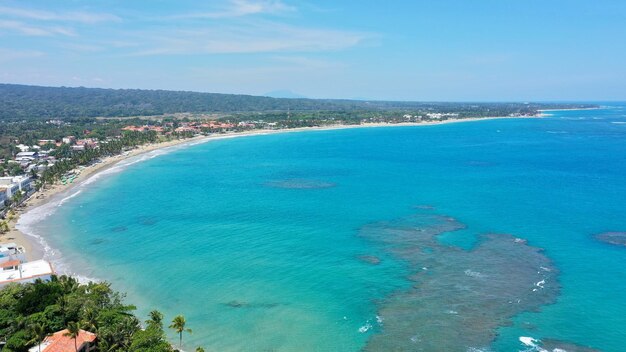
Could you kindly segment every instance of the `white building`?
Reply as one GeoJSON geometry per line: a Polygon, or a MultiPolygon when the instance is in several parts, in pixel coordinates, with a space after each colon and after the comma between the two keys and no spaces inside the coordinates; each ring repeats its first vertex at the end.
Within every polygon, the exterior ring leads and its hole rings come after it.
{"type": "Polygon", "coordinates": [[[13,177],[8,176],[10,177],[0,177],[0,188],[5,189],[6,191],[7,198],[10,199],[14,194],[18,192],[20,188],[19,184],[13,182],[13,177]]]}
{"type": "Polygon", "coordinates": [[[38,152],[33,152],[29,151],[27,152],[20,152],[16,154],[15,160],[19,162],[26,161],[33,161],[38,159],[39,157],[38,152]]]}
{"type": "Polygon", "coordinates": [[[6,177],[0,177],[0,188],[6,189],[6,195],[8,200],[15,195],[18,191],[27,192],[31,189],[32,179],[28,176],[17,176],[13,177],[10,176],[6,177]]]}
{"type": "Polygon", "coordinates": [[[25,255],[25,250],[23,246],[19,246],[15,243],[11,242],[12,243],[4,243],[0,244],[0,264],[10,261],[16,260],[20,262],[26,262],[25,255]]]}
{"type": "Polygon", "coordinates": [[[13,177],[13,183],[17,184],[19,188],[22,192],[27,192],[31,190],[32,180],[30,176],[23,175],[21,176],[17,176],[13,177]]]}
{"type": "Polygon", "coordinates": [[[28,152],[30,149],[30,147],[26,145],[22,144],[18,144],[17,146],[16,144],[16,149],[17,147],[20,151],[21,152],[28,152]]]}
{"type": "Polygon", "coordinates": [[[7,194],[7,189],[4,187],[0,187],[0,209],[3,208],[9,198],[7,194]]]}
{"type": "Polygon", "coordinates": [[[72,136],[62,137],[62,142],[66,144],[72,144],[76,139],[76,137],[72,136]]]}
{"type": "Polygon", "coordinates": [[[0,288],[12,283],[31,283],[39,279],[39,280],[48,281],[54,273],[53,269],[50,263],[44,260],[38,260],[30,262],[21,263],[17,260],[0,263],[0,288]]]}

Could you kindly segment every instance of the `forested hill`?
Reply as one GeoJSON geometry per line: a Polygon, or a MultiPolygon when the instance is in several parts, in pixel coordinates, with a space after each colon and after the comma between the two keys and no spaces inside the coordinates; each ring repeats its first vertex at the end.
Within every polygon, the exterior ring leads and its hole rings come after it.
{"type": "Polygon", "coordinates": [[[0,119],[46,118],[136,116],[156,115],[181,112],[220,112],[294,110],[332,110],[352,108],[351,103],[347,102],[305,99],[283,99],[257,96],[179,91],[124,89],[49,87],[4,84],[0,84],[0,119]]]}
{"type": "Polygon", "coordinates": [[[113,117],[158,115],[184,112],[195,113],[224,113],[247,112],[290,111],[361,111],[384,110],[410,110],[415,109],[448,112],[471,111],[482,117],[487,110],[491,116],[500,113],[505,116],[512,112],[528,114],[542,108],[575,107],[571,105],[503,103],[436,103],[367,101],[344,100],[293,99],[243,95],[157,90],[50,87],[33,86],[9,84],[0,84],[0,120],[47,119],[56,119],[90,117],[113,117]]]}

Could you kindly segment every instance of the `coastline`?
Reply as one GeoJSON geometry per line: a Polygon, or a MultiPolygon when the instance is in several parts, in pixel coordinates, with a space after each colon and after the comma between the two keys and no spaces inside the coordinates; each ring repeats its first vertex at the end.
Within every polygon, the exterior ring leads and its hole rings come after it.
{"type": "Polygon", "coordinates": [[[20,217],[36,208],[46,205],[55,198],[55,196],[63,192],[68,192],[82,184],[91,177],[112,167],[122,161],[152,151],[164,148],[176,146],[186,142],[189,143],[199,139],[195,137],[193,138],[169,141],[155,144],[149,144],[141,146],[126,153],[108,157],[103,159],[98,163],[82,168],[80,175],[80,181],[72,184],[64,184],[56,183],[36,192],[18,207],[14,209],[15,217],[9,222],[10,230],[0,236],[0,242],[14,242],[26,249],[26,256],[28,260],[40,259],[43,249],[38,247],[34,237],[21,231],[17,227],[20,223],[20,217]]]}
{"type": "Polygon", "coordinates": [[[19,229],[22,216],[34,210],[57,200],[59,194],[68,193],[84,184],[95,176],[117,165],[121,162],[154,151],[178,146],[193,145],[217,140],[249,136],[310,131],[320,131],[359,128],[402,127],[431,126],[455,123],[504,119],[539,119],[545,117],[544,113],[533,116],[469,118],[438,121],[401,123],[369,123],[357,125],[336,125],[287,129],[269,130],[265,129],[205,136],[200,136],[140,146],[128,152],[121,154],[104,158],[98,163],[82,168],[78,182],[64,185],[56,183],[36,192],[26,201],[14,210],[15,216],[9,223],[10,229],[7,233],[0,235],[0,242],[14,242],[26,248],[26,256],[28,260],[40,259],[44,254],[44,248],[43,243],[38,242],[36,236],[19,229]]]}
{"type": "Polygon", "coordinates": [[[603,108],[601,107],[593,107],[591,108],[575,108],[555,109],[540,109],[536,111],[541,112],[548,112],[567,111],[579,111],[594,110],[598,110],[603,108]]]}

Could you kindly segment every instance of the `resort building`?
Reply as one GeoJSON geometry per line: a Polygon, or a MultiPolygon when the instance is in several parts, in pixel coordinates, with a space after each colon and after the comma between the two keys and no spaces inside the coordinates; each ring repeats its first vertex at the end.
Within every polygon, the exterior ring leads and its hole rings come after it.
{"type": "MultiPolygon", "coordinates": [[[[6,177],[0,177],[0,190],[4,190],[6,194],[6,198],[3,200],[11,199],[18,191],[27,192],[31,190],[32,179],[28,176],[16,176],[12,177],[8,176],[6,177]]],[[[0,195],[0,200],[4,196],[0,195]]]]}
{"type": "Polygon", "coordinates": [[[7,191],[6,187],[0,187],[0,209],[4,207],[6,203],[9,199],[8,194],[7,196],[7,191]]]}
{"type": "Polygon", "coordinates": [[[23,176],[17,176],[13,177],[13,183],[18,185],[20,191],[25,192],[25,193],[31,190],[31,189],[32,180],[30,176],[21,175],[23,176]]]}
{"type": "Polygon", "coordinates": [[[74,351],[83,352],[95,351],[94,343],[98,335],[81,329],[78,335],[75,339],[66,335],[70,332],[66,329],[57,332],[45,338],[45,340],[40,344],[29,349],[29,352],[76,352],[74,351]]]}
{"type": "Polygon", "coordinates": [[[0,188],[5,189],[6,193],[7,199],[9,199],[20,190],[20,188],[19,184],[13,182],[14,177],[0,177],[0,188]]]}
{"type": "Polygon", "coordinates": [[[44,260],[40,260],[22,263],[16,260],[10,260],[4,263],[0,263],[0,266],[4,265],[0,271],[0,289],[10,283],[16,282],[17,283],[29,283],[38,280],[48,281],[54,273],[53,269],[50,263],[44,260]]]}

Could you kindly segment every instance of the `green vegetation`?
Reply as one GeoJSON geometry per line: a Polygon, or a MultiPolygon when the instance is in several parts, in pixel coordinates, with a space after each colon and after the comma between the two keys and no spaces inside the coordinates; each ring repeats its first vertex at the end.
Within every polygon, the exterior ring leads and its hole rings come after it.
{"type": "MultiPolygon", "coordinates": [[[[80,284],[69,276],[54,277],[49,283],[40,281],[28,284],[11,284],[0,291],[0,339],[5,340],[6,345],[3,351],[12,352],[25,352],[31,347],[37,345],[49,335],[55,332],[68,329],[67,335],[76,341],[80,328],[97,334],[96,351],[119,352],[125,351],[142,352],[171,352],[175,351],[167,340],[163,327],[164,316],[159,311],[152,311],[142,328],[139,318],[132,314],[135,307],[123,304],[123,295],[112,290],[108,283],[98,283],[80,284]]],[[[182,332],[192,332],[186,326],[186,322],[184,316],[176,316],[173,321],[172,326],[179,335],[182,344],[182,332]]]]}
{"type": "Polygon", "coordinates": [[[83,151],[77,152],[72,152],[68,145],[62,145],[50,154],[60,159],[54,165],[45,171],[39,179],[37,187],[53,183],[68,172],[82,165],[88,165],[103,157],[116,155],[140,145],[148,143],[153,143],[158,141],[156,133],[152,132],[143,133],[137,132],[124,132],[121,138],[104,141],[100,144],[98,148],[88,148],[83,151]]]}
{"type": "Polygon", "coordinates": [[[180,315],[175,317],[172,321],[172,323],[169,327],[179,334],[179,347],[182,349],[183,332],[186,332],[190,334],[192,333],[192,329],[186,328],[186,321],[184,317],[185,316],[180,315]]]}
{"type": "Polygon", "coordinates": [[[67,331],[68,332],[63,335],[69,337],[74,340],[74,344],[75,350],[77,352],[78,350],[77,339],[80,333],[80,327],[78,323],[74,322],[69,322],[67,326],[67,331]]]}
{"type": "Polygon", "coordinates": [[[30,119],[43,120],[94,117],[112,117],[145,116],[179,113],[225,113],[230,114],[240,112],[311,112],[319,111],[334,112],[393,111],[423,111],[447,113],[452,112],[470,113],[474,116],[507,116],[510,112],[531,113],[542,108],[579,107],[592,107],[592,105],[578,104],[475,103],[440,103],[340,100],[317,99],[292,99],[242,95],[157,90],[78,88],[29,86],[24,85],[0,84],[0,120],[11,121],[30,119]]]}

